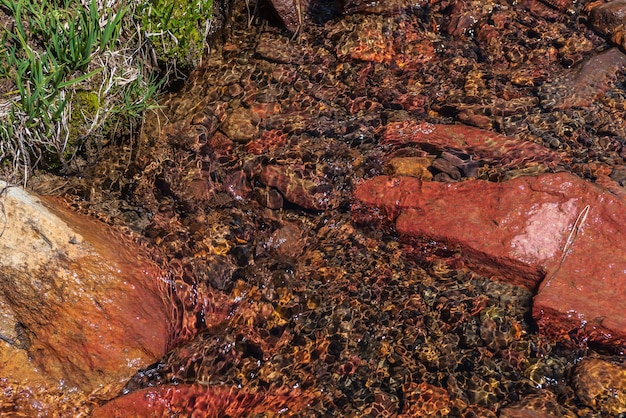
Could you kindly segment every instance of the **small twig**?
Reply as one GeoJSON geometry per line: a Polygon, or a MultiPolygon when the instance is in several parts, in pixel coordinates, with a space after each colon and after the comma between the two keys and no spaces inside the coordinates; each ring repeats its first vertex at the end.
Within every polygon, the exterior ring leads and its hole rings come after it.
{"type": "Polygon", "coordinates": [[[568,254],[569,249],[573,244],[588,215],[590,209],[590,205],[586,205],[581,211],[578,216],[569,234],[565,244],[563,248],[563,252],[561,260],[558,266],[555,270],[545,282],[544,287],[549,285],[550,281],[554,278],[562,266],[568,254]]]}

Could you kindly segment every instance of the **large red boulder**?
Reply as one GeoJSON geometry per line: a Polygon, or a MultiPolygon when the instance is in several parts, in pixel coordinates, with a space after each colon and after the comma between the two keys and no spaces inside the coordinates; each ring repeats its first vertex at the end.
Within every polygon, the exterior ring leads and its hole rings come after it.
{"type": "Polygon", "coordinates": [[[500,183],[475,180],[450,184],[421,181],[415,178],[380,176],[367,181],[356,189],[352,216],[360,223],[393,223],[401,239],[411,242],[458,252],[469,266],[480,272],[499,276],[512,283],[535,289],[542,282],[535,300],[533,313],[542,332],[562,340],[576,335],[577,342],[592,340],[623,346],[626,342],[626,319],[622,316],[626,306],[626,250],[620,243],[626,235],[626,203],[603,188],[567,173],[557,173],[516,179],[500,183]]]}

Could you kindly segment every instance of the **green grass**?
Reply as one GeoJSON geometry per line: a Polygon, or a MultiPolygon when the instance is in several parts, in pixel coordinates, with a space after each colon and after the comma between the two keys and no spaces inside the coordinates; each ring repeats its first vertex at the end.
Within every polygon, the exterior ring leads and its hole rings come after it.
{"type": "Polygon", "coordinates": [[[179,67],[186,71],[197,66],[200,61],[210,27],[213,4],[211,0],[147,0],[138,19],[141,23],[142,28],[145,32],[155,48],[158,59],[162,65],[169,66],[168,71],[179,67]]]}
{"type": "Polygon", "coordinates": [[[25,182],[34,168],[59,169],[71,174],[73,159],[92,142],[99,149],[103,139],[128,134],[148,109],[155,107],[161,84],[166,83],[170,72],[159,74],[157,64],[149,58],[156,56],[163,68],[194,67],[200,61],[210,20],[211,2],[206,0],[183,2],[176,0],[140,0],[130,3],[99,0],[0,0],[1,11],[12,24],[4,24],[0,31],[0,82],[15,87],[0,96],[0,168],[5,172],[9,169],[25,182]]]}

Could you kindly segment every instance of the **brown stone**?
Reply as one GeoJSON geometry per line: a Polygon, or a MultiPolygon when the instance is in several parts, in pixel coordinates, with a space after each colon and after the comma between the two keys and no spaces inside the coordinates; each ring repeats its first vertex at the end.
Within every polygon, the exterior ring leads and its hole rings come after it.
{"type": "Polygon", "coordinates": [[[339,202],[339,198],[332,185],[323,178],[310,170],[298,165],[287,166],[273,165],[268,165],[262,168],[259,177],[260,182],[270,187],[274,187],[280,191],[288,201],[307,209],[320,210],[336,207],[339,202]]]}
{"type": "Polygon", "coordinates": [[[413,382],[404,383],[403,390],[406,398],[405,405],[405,410],[398,416],[405,417],[442,416],[447,416],[450,412],[450,407],[451,401],[448,393],[446,389],[423,382],[418,384],[413,382]]]}
{"type": "Polygon", "coordinates": [[[298,31],[300,27],[304,24],[304,19],[310,2],[307,0],[270,0],[270,3],[288,30],[294,33],[298,31]]]}
{"type": "Polygon", "coordinates": [[[566,340],[572,335],[576,337],[575,342],[598,341],[621,347],[626,340],[626,319],[623,315],[626,305],[626,251],[618,244],[626,233],[626,203],[603,188],[565,172],[516,179],[501,183],[474,180],[450,184],[423,182],[414,178],[380,176],[367,181],[356,190],[353,212],[356,222],[375,223],[393,222],[402,240],[430,246],[434,241],[440,249],[459,252],[466,264],[480,272],[500,276],[512,283],[534,288],[545,278],[534,304],[533,313],[542,332],[557,339],[566,340]]]}
{"type": "Polygon", "coordinates": [[[590,358],[583,360],[576,366],[572,382],[577,396],[583,404],[609,415],[614,416],[626,412],[626,366],[620,362],[612,362],[597,358],[590,358]]]}
{"type": "Polygon", "coordinates": [[[514,404],[502,409],[499,416],[501,418],[540,418],[563,417],[572,416],[572,412],[567,409],[565,405],[560,405],[559,401],[554,393],[546,389],[542,389],[538,392],[527,396],[514,404]]]}
{"type": "Polygon", "coordinates": [[[553,418],[557,416],[553,414],[545,412],[532,410],[533,409],[515,408],[504,408],[500,414],[500,418],[553,418]]]}
{"type": "Polygon", "coordinates": [[[241,108],[241,107],[234,110],[225,120],[221,128],[222,131],[230,140],[238,142],[247,142],[258,136],[258,126],[253,122],[254,118],[253,112],[249,109],[241,108]]]}
{"type": "Polygon", "coordinates": [[[619,30],[624,30],[626,27],[626,0],[614,0],[607,3],[594,7],[590,13],[590,18],[591,24],[594,30],[603,35],[610,35],[619,30]]]}
{"type": "Polygon", "coordinates": [[[538,89],[542,107],[549,110],[554,109],[568,109],[574,107],[586,107],[604,96],[618,76],[626,67],[626,55],[617,48],[612,48],[589,58],[584,62],[563,76],[543,85],[538,89]]]}
{"type": "Polygon", "coordinates": [[[76,389],[87,392],[97,390],[105,394],[115,392],[140,368],[153,362],[165,353],[169,335],[169,310],[164,299],[166,274],[151,258],[147,250],[112,228],[71,211],[59,200],[48,198],[39,199],[19,188],[5,188],[0,200],[3,222],[0,240],[0,301],[3,317],[0,331],[6,344],[1,347],[2,370],[1,377],[17,383],[31,382],[36,378],[53,388],[76,389]]]}

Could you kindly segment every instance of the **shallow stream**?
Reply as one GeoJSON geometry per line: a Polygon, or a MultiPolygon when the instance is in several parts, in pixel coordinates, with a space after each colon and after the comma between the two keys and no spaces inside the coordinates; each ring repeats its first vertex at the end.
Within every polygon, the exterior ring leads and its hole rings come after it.
{"type": "MultiPolygon", "coordinates": [[[[455,182],[473,178],[496,181],[545,172],[568,171],[593,182],[600,171],[619,183],[625,180],[624,75],[611,57],[595,60],[593,74],[582,65],[613,46],[587,26],[585,2],[471,1],[347,2],[343,16],[332,9],[313,14],[296,37],[283,31],[264,5],[251,18],[243,1],[236,2],[233,22],[224,43],[214,49],[181,90],[163,99],[163,110],[147,119],[142,141],[127,151],[113,150],[85,181],[93,187],[77,186],[72,190],[84,206],[118,224],[129,226],[165,254],[176,280],[171,314],[176,318],[170,352],[157,363],[139,373],[126,385],[126,393],[152,386],[189,383],[228,388],[255,395],[284,394],[286,401],[277,412],[299,416],[506,416],[507,407],[527,408],[558,416],[613,417],[624,410],[624,401],[609,397],[584,398],[575,365],[583,358],[598,357],[621,364],[621,358],[584,347],[567,347],[539,335],[530,315],[533,292],[465,269],[454,252],[401,243],[392,230],[374,230],[354,224],[350,210],[354,188],[365,179],[406,169],[428,181],[455,182]],[[461,149],[443,151],[431,148],[380,146],[386,124],[407,120],[474,126],[535,143],[568,156],[567,162],[536,161],[508,164],[461,149]],[[423,157],[419,166],[398,167],[404,157],[423,157]]],[[[237,417],[251,412],[244,399],[232,408],[237,417]]]]}

